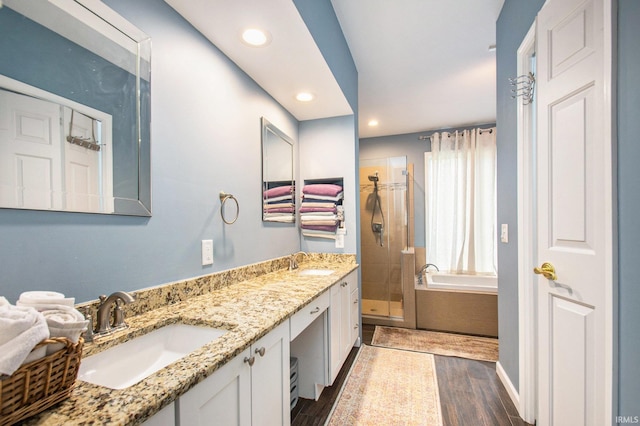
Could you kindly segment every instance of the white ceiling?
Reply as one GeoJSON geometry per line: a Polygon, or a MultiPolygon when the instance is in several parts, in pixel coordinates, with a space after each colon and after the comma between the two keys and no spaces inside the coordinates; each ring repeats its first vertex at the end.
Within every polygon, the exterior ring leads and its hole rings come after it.
{"type": "MultiPolygon", "coordinates": [[[[359,137],[368,137],[416,132],[435,129],[493,122],[496,118],[496,78],[495,53],[487,49],[495,43],[495,24],[504,0],[331,0],[358,69],[359,87],[359,137]],[[375,117],[380,126],[370,128],[366,123],[375,117]]],[[[351,109],[302,20],[292,0],[165,0],[299,120],[331,117],[352,114],[351,109]],[[245,28],[259,26],[272,34],[272,42],[265,48],[249,47],[241,42],[240,35],[245,28]],[[295,100],[295,94],[303,90],[314,92],[317,99],[310,103],[301,103],[295,100]]]]}
{"type": "Polygon", "coordinates": [[[164,0],[170,5],[260,85],[264,89],[300,121],[321,118],[349,115],[353,112],[298,12],[292,0],[164,0]],[[248,46],[242,42],[241,35],[246,28],[257,28],[269,31],[272,39],[268,46],[260,48],[248,46]],[[296,100],[295,96],[300,90],[314,93],[316,98],[313,102],[303,103],[296,100]]]}
{"type": "Polygon", "coordinates": [[[488,50],[489,46],[495,44],[495,25],[504,0],[331,0],[354,58],[359,74],[359,121],[360,137],[400,134],[435,129],[493,122],[496,118],[496,74],[495,53],[488,50]],[[370,119],[378,119],[379,125],[376,129],[366,125],[370,119]]]}

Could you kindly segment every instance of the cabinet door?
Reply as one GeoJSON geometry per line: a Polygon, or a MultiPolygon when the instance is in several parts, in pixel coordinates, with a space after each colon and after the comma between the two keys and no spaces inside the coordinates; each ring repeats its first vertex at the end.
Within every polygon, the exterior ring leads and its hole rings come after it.
{"type": "Polygon", "coordinates": [[[142,425],[145,426],[175,426],[175,403],[172,403],[145,421],[142,425]]]}
{"type": "Polygon", "coordinates": [[[228,426],[236,425],[247,426],[251,425],[251,367],[244,360],[252,354],[247,349],[227,363],[217,371],[179,398],[177,403],[179,415],[180,425],[191,426],[218,424],[228,426]]]}
{"type": "Polygon", "coordinates": [[[341,358],[340,328],[341,322],[341,297],[341,289],[340,282],[332,286],[330,290],[331,302],[329,312],[329,365],[330,373],[329,378],[332,385],[342,365],[341,358]]]}
{"type": "Polygon", "coordinates": [[[255,361],[251,369],[252,401],[252,422],[254,426],[263,425],[267,426],[278,425],[290,425],[290,372],[289,321],[285,322],[256,342],[251,348],[251,356],[255,356],[255,361]]]}
{"type": "Polygon", "coordinates": [[[359,304],[359,292],[357,286],[351,293],[350,301],[351,300],[350,306],[351,312],[350,318],[351,330],[351,336],[350,341],[352,346],[356,342],[358,338],[360,333],[359,304]]]}
{"type": "Polygon", "coordinates": [[[341,314],[340,333],[340,364],[342,364],[348,355],[353,345],[351,338],[352,333],[351,312],[351,295],[349,282],[345,280],[344,282],[340,283],[340,310],[341,314]]]}

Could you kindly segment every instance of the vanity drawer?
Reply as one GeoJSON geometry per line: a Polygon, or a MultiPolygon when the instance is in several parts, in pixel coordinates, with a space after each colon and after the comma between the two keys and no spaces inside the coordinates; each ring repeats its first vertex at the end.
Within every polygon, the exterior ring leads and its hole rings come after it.
{"type": "Polygon", "coordinates": [[[301,310],[299,311],[290,318],[290,340],[295,339],[300,333],[329,307],[330,299],[329,291],[325,291],[301,310]]]}

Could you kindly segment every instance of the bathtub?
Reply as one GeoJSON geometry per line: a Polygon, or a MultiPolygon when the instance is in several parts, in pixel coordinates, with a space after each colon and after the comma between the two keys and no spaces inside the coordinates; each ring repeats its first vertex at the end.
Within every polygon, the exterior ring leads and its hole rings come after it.
{"type": "MultiPolygon", "coordinates": [[[[472,291],[478,291],[492,293],[497,293],[497,277],[493,276],[473,275],[451,274],[430,272],[425,274],[426,278],[426,288],[431,289],[451,290],[472,291]]],[[[424,283],[421,288],[425,288],[424,283]]],[[[424,277],[422,282],[425,282],[424,277]]],[[[420,288],[418,285],[416,288],[420,288]]]]}
{"type": "Polygon", "coordinates": [[[489,276],[463,275],[429,272],[421,284],[416,277],[415,293],[416,313],[416,322],[417,328],[445,332],[494,337],[498,337],[497,298],[497,278],[489,276]]]}

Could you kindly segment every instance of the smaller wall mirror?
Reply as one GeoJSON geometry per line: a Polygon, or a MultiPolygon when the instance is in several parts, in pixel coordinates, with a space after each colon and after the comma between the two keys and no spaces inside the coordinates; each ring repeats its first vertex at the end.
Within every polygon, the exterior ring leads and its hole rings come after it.
{"type": "Polygon", "coordinates": [[[267,222],[290,223],[295,223],[295,181],[293,177],[293,140],[265,118],[261,117],[262,137],[262,167],[263,221],[267,222]]]}

